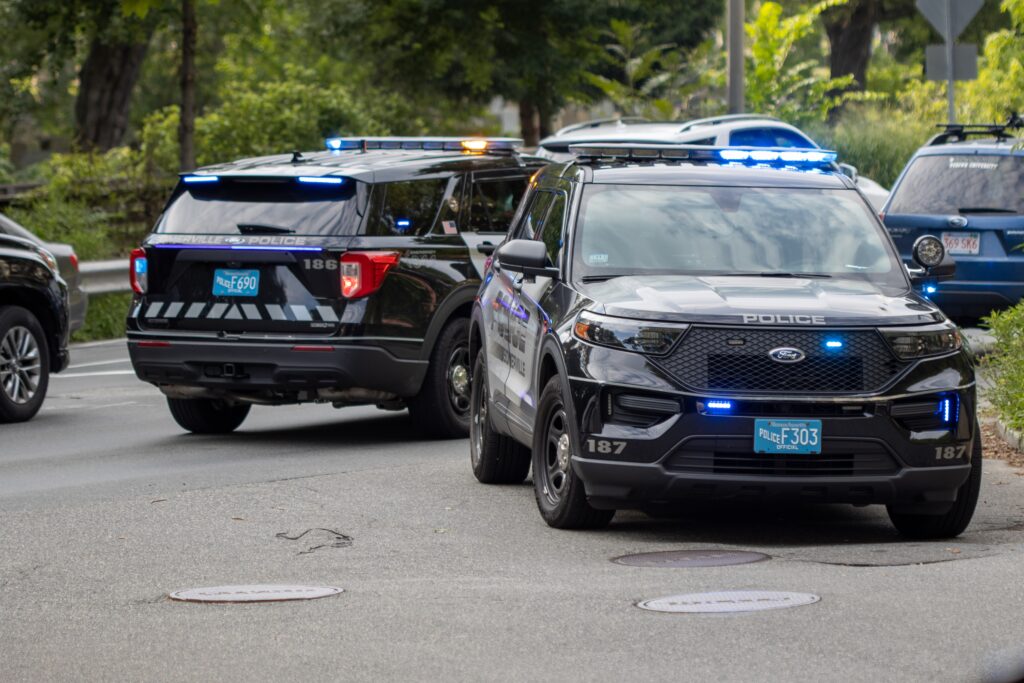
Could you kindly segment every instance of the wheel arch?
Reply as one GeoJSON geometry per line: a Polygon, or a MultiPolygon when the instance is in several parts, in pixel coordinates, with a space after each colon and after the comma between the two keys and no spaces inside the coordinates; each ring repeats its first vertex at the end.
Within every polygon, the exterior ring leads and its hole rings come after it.
{"type": "Polygon", "coordinates": [[[51,368],[60,368],[60,324],[50,305],[48,298],[43,294],[33,289],[21,287],[2,287],[0,291],[0,306],[17,306],[28,310],[39,322],[43,329],[51,368]]]}
{"type": "Polygon", "coordinates": [[[427,329],[420,357],[424,360],[429,360],[438,337],[446,325],[452,320],[459,317],[463,317],[470,320],[473,303],[475,299],[477,289],[476,286],[464,286],[451,293],[436,310],[427,329]]]}

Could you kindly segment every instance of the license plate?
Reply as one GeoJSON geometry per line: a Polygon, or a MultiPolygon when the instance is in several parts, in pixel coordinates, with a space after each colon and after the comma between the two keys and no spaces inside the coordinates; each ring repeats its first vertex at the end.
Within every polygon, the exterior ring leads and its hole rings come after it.
{"type": "Polygon", "coordinates": [[[759,419],[755,421],[754,448],[755,452],[767,454],[821,454],[821,420],[781,420],[759,419]]]}
{"type": "Polygon", "coordinates": [[[949,254],[953,254],[976,255],[980,253],[980,232],[944,232],[941,235],[944,246],[949,254]]]}
{"type": "Polygon", "coordinates": [[[259,291],[259,270],[253,269],[216,269],[214,274],[213,291],[213,296],[244,296],[248,297],[257,296],[259,291]]]}

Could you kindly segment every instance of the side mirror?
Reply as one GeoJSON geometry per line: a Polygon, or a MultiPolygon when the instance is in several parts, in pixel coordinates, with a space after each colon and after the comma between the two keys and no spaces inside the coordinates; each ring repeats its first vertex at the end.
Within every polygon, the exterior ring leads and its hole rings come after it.
{"type": "Polygon", "coordinates": [[[855,182],[859,179],[859,173],[857,168],[851,164],[845,163],[840,163],[838,166],[840,173],[848,177],[855,182]]]}
{"type": "Polygon", "coordinates": [[[519,272],[530,277],[538,276],[556,278],[560,275],[558,269],[549,265],[546,246],[542,241],[517,239],[506,242],[495,251],[495,258],[500,264],[502,269],[514,272],[519,272]]]}
{"type": "Polygon", "coordinates": [[[489,241],[486,241],[476,246],[476,251],[481,254],[486,256],[490,256],[494,253],[497,248],[494,244],[489,241]]]}
{"type": "Polygon", "coordinates": [[[924,235],[917,239],[912,248],[912,257],[915,263],[920,266],[922,270],[910,273],[913,282],[917,283],[929,280],[947,280],[955,277],[956,267],[955,262],[947,252],[942,241],[931,235],[924,235]]]}

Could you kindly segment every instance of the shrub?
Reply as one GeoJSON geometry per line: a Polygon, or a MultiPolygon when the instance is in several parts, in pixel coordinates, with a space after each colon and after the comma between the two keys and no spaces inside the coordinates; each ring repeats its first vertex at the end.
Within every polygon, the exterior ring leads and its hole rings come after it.
{"type": "Polygon", "coordinates": [[[996,341],[994,349],[986,358],[986,366],[991,369],[994,388],[991,393],[991,399],[1001,418],[1007,425],[1017,430],[1024,430],[1024,302],[1010,309],[994,312],[986,320],[996,341]]]}
{"type": "Polygon", "coordinates": [[[116,338],[124,336],[126,318],[132,298],[131,293],[114,293],[94,296],[89,297],[89,306],[84,326],[73,334],[72,342],[83,342],[116,338]]]}

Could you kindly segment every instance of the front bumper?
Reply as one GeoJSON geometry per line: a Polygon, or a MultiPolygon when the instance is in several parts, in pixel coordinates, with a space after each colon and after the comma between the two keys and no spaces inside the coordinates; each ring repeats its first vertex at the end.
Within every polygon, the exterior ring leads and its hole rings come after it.
{"type": "Polygon", "coordinates": [[[414,396],[419,390],[427,369],[427,361],[399,359],[384,348],[368,345],[269,343],[214,341],[208,342],[129,338],[128,346],[133,368],[140,379],[161,386],[193,387],[227,395],[272,395],[284,400],[310,400],[320,391],[357,389],[382,392],[400,397],[414,396]]]}

